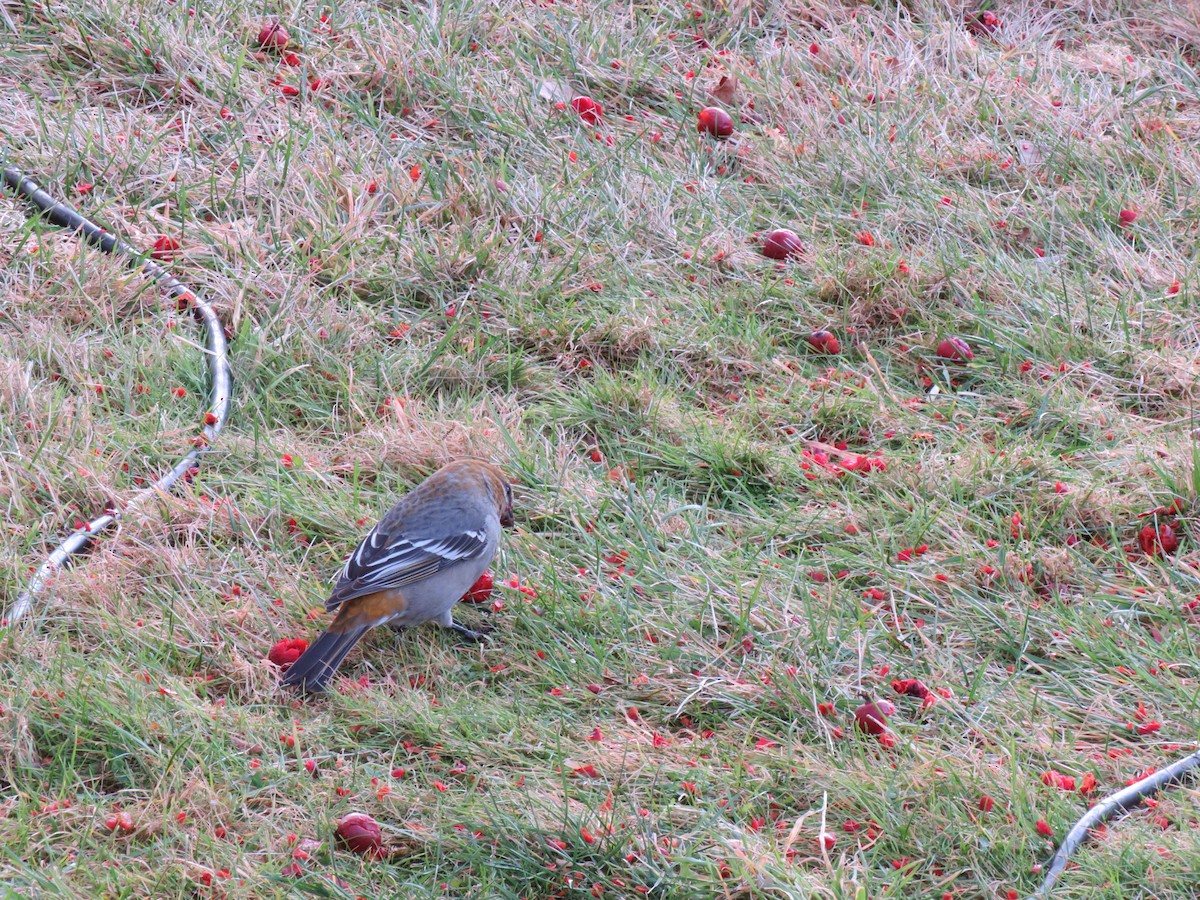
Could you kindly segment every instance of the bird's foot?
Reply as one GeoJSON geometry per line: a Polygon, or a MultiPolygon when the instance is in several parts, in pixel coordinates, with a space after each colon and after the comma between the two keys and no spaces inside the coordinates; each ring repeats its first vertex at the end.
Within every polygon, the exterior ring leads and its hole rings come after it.
{"type": "Polygon", "coordinates": [[[478,642],[486,639],[493,630],[493,626],[485,624],[480,625],[478,630],[473,630],[455,622],[452,620],[447,627],[456,632],[465,639],[472,642],[478,642]]]}

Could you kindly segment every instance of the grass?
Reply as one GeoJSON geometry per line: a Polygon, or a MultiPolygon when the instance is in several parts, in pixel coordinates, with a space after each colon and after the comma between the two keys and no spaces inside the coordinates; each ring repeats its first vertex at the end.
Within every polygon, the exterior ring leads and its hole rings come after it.
{"type": "MultiPolygon", "coordinates": [[[[1036,888],[1041,864],[1085,807],[1084,776],[1099,796],[1190,748],[1197,737],[1200,455],[1196,447],[1200,33],[1184,2],[1003,4],[994,34],[973,34],[960,7],[908,5],[497,3],[281,5],[15,1],[0,7],[0,154],[142,248],[169,234],[182,244],[173,268],[218,307],[231,332],[237,410],[191,486],[126,518],[87,561],[58,575],[28,622],[0,633],[0,873],[13,895],[112,897],[1004,897],[1036,888]],[[315,636],[339,562],[379,514],[435,466],[466,452],[498,461],[517,482],[518,525],[502,544],[494,604],[459,615],[496,626],[492,642],[468,649],[434,628],[368,635],[326,698],[302,702],[280,691],[266,654],[278,639],[315,636]],[[382,823],[390,856],[364,860],[333,842],[333,823],[355,810],[382,823]],[[867,696],[894,700],[891,748],[853,728],[852,712],[867,696]],[[695,115],[715,90],[738,127],[725,144],[696,134],[695,115]],[[293,36],[296,67],[254,47],[259,24],[278,16],[293,36]],[[761,257],[763,234],[792,227],[807,253],[784,265],[761,257]],[[1144,525],[1170,525],[1180,547],[1160,557],[1138,547],[1144,525]],[[949,335],[969,341],[974,360],[948,365],[935,349],[949,335]],[[583,93],[604,105],[600,124],[582,123],[568,102],[583,93]],[[819,328],[839,336],[840,355],[816,354],[805,338],[819,328]],[[912,677],[936,691],[932,706],[892,689],[912,677]],[[1076,778],[1073,792],[1042,783],[1049,770],[1076,778]]],[[[203,418],[205,376],[192,323],[135,276],[0,197],[0,590],[11,600],[57,535],[131,492],[188,447],[203,418]]],[[[1180,789],[1123,821],[1080,855],[1056,897],[1192,897],[1199,861],[1196,792],[1180,789]]]]}

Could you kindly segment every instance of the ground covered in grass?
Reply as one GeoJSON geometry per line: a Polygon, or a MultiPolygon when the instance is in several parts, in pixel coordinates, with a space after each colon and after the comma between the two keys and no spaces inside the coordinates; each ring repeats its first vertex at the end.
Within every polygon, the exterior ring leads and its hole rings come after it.
{"type": "MultiPolygon", "coordinates": [[[[1200,26],[1187,2],[1028,3],[979,10],[938,4],[497,2],[276,4],[4,0],[0,8],[0,162],[17,164],[139,247],[158,247],[229,323],[237,392],[232,422],[190,486],[129,516],[83,565],[59,575],[28,621],[0,632],[0,874],[24,897],[1007,897],[1030,892],[1056,842],[1094,798],[1190,749],[1197,736],[1200,457],[1196,445],[1200,208],[1200,26]],[[492,601],[459,617],[496,626],[491,643],[466,649],[435,628],[369,635],[324,699],[302,702],[281,692],[268,653],[277,640],[315,637],[339,562],[384,508],[439,464],[467,452],[500,462],[517,482],[518,527],[504,540],[492,601]],[[372,814],[384,828],[386,858],[362,858],[333,841],[333,824],[351,810],[372,814]],[[867,696],[896,703],[886,736],[856,731],[852,713],[867,696]],[[697,111],[715,101],[733,116],[726,142],[696,132],[697,111]],[[766,233],[794,229],[805,251],[778,263],[761,254],[766,233]],[[259,49],[259,28],[278,20],[287,45],[259,49]],[[971,360],[938,357],[949,337],[965,340],[971,360]]],[[[205,372],[193,323],[115,261],[34,220],[8,195],[0,199],[0,590],[10,602],[57,535],[124,498],[188,447],[204,422],[205,372]]],[[[1183,788],[1108,830],[1061,883],[1060,897],[1191,897],[1200,863],[1198,796],[1183,788]]]]}

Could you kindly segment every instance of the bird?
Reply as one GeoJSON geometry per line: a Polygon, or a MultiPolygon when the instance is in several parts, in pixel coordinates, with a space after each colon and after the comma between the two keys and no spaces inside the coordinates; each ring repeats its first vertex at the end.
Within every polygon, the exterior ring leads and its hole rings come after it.
{"type": "Polygon", "coordinates": [[[497,550],[502,529],[514,525],[512,486],[497,466],[479,459],[463,458],[445,465],[399,500],[368,533],[349,557],[324,607],[337,613],[328,627],[283,674],[281,683],[311,694],[323,691],[339,665],[367,630],[385,624],[401,629],[433,620],[468,639],[478,641],[485,636],[453,621],[451,608],[487,569],[497,550]]]}

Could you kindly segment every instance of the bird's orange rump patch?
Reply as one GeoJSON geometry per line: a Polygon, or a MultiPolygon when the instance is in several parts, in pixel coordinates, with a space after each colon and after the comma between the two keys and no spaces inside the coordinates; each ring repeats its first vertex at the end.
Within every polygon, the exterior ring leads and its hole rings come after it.
{"type": "Polygon", "coordinates": [[[372,627],[381,622],[399,615],[404,612],[408,605],[407,600],[399,589],[389,589],[358,597],[347,601],[342,604],[330,628],[335,631],[345,631],[355,627],[363,626],[372,627]]]}

